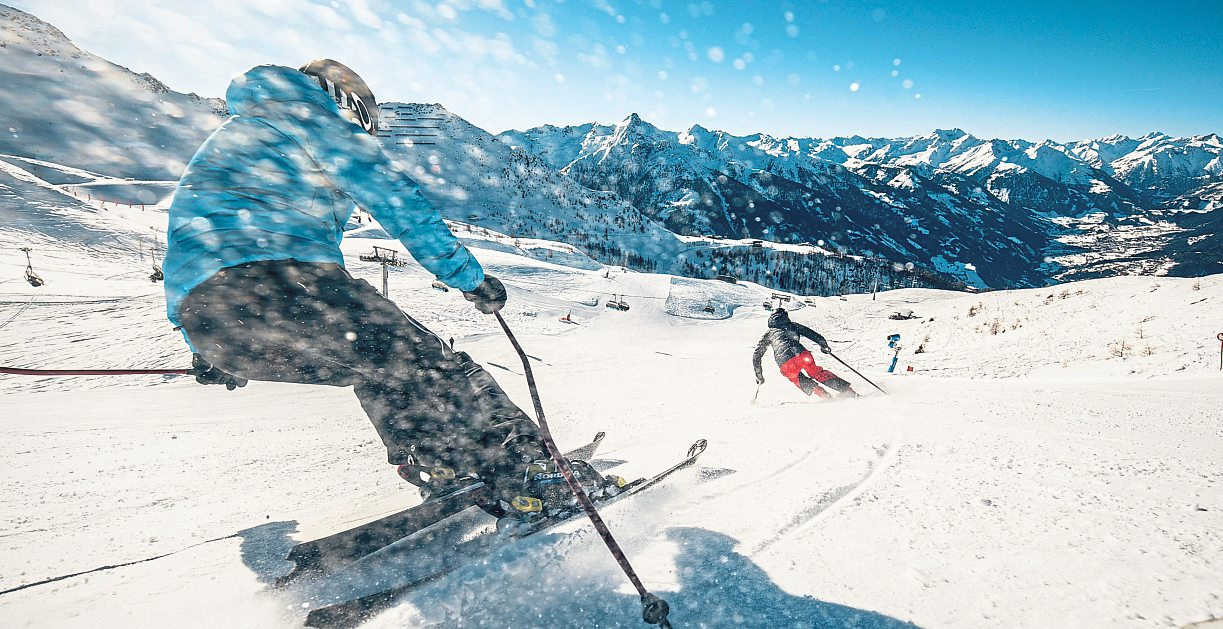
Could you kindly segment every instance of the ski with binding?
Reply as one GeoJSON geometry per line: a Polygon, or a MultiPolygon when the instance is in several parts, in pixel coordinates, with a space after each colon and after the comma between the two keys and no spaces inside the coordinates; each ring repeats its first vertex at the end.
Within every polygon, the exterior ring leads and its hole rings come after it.
{"type": "MultiPolygon", "coordinates": [[[[285,559],[296,564],[290,572],[276,580],[275,587],[282,587],[306,575],[325,573],[349,564],[432,525],[476,506],[484,493],[484,484],[477,480],[441,495],[435,496],[418,505],[326,537],[298,544],[291,549],[285,559]]],[[[590,442],[565,454],[568,459],[589,460],[596,453],[605,435],[601,430],[590,442]]]]}
{"type": "MultiPolygon", "coordinates": [[[[309,612],[305,625],[319,629],[347,629],[359,625],[378,613],[390,607],[404,594],[449,574],[473,561],[515,541],[582,517],[584,513],[579,506],[569,511],[514,529],[512,533],[488,533],[462,543],[440,557],[441,567],[435,571],[406,583],[385,589],[359,598],[318,608],[309,612]]],[[[694,465],[707,446],[706,439],[700,439],[690,447],[686,456],[674,465],[648,478],[641,478],[626,485],[621,493],[594,502],[601,507],[639,493],[658,484],[677,471],[694,465]]]]}

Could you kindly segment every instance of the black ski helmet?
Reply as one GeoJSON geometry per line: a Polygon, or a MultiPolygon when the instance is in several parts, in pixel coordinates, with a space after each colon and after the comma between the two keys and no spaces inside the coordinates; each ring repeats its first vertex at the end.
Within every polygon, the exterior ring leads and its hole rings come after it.
{"type": "Polygon", "coordinates": [[[784,307],[779,306],[769,315],[767,324],[769,328],[783,329],[789,327],[791,323],[790,317],[784,307]]]}
{"type": "Polygon", "coordinates": [[[315,79],[323,90],[333,98],[346,118],[361,127],[371,135],[377,135],[378,125],[378,108],[372,92],[363,80],[352,70],[340,62],[330,59],[319,59],[302,66],[299,70],[315,79]]]}

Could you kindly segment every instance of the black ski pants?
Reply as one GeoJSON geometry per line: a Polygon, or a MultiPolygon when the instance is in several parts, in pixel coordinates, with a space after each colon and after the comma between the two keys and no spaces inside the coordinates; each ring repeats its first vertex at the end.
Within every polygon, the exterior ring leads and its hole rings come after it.
{"type": "Polygon", "coordinates": [[[188,293],[181,306],[180,322],[196,351],[219,368],[247,379],[338,386],[353,386],[360,403],[385,444],[391,464],[444,465],[462,471],[491,474],[515,463],[507,458],[506,445],[517,437],[538,437],[538,428],[508,397],[490,375],[464,352],[458,352],[363,281],[352,278],[340,265],[281,260],[253,262],[224,269],[188,293]]]}

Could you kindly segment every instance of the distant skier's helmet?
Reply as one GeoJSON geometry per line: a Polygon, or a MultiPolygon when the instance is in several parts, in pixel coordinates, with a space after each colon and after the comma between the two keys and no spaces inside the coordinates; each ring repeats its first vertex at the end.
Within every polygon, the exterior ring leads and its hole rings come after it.
{"type": "Polygon", "coordinates": [[[768,319],[768,327],[771,328],[783,329],[789,327],[791,323],[791,321],[787,311],[783,307],[779,307],[771,313],[768,319]]]}
{"type": "Polygon", "coordinates": [[[336,102],[344,116],[372,135],[376,135],[378,128],[378,111],[377,104],[371,91],[364,81],[352,70],[343,64],[330,59],[314,60],[298,69],[315,79],[323,90],[327,92],[336,102]]]}

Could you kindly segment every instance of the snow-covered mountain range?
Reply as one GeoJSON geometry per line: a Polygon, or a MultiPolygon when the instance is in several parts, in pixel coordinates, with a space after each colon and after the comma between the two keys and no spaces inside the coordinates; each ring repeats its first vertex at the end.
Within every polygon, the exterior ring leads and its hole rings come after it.
{"type": "Polygon", "coordinates": [[[970,261],[988,285],[1030,285],[1056,279],[1135,272],[1165,272],[1188,275],[1223,271],[1223,255],[1214,228],[1220,219],[1200,217],[1217,208],[1223,173],[1223,145],[1216,134],[1178,139],[1157,132],[1137,139],[1120,136],[1070,143],[979,139],[957,128],[909,138],[778,138],[762,134],[738,136],[697,126],[678,132],[660,130],[634,114],[615,125],[546,126],[500,134],[502,141],[538,155],[588,187],[613,191],[677,232],[749,236],[789,242],[823,239],[851,251],[867,251],[886,258],[916,260],[948,271],[946,260],[970,261]]]}
{"type": "MultiPolygon", "coordinates": [[[[603,262],[704,277],[726,273],[813,295],[860,291],[874,285],[1011,287],[1036,286],[1060,280],[1131,273],[1201,275],[1223,271],[1219,205],[1223,204],[1223,148],[1217,135],[1178,139],[1156,133],[1135,139],[1120,136],[1072,143],[983,140],[957,129],[911,138],[777,138],[762,134],[739,136],[694,126],[683,132],[662,131],[634,114],[616,125],[547,126],[492,135],[437,104],[382,103],[385,146],[424,184],[426,194],[447,218],[518,237],[562,241],[603,262]]],[[[154,189],[162,200],[197,145],[224,117],[224,102],[171,91],[151,76],[136,74],[77,48],[60,31],[28,14],[0,5],[0,39],[7,61],[0,74],[13,88],[0,97],[10,132],[0,137],[0,151],[12,166],[55,186],[95,180],[67,175],[74,169],[105,177],[168,182],[140,188],[142,204],[154,189]]]]}

